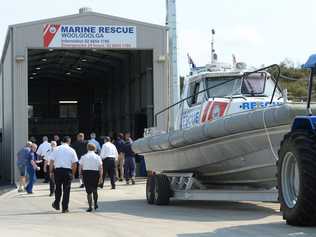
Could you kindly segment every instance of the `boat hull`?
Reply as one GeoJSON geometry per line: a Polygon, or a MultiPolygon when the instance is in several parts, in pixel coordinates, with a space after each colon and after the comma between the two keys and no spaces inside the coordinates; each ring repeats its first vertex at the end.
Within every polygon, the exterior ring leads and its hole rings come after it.
{"type": "Polygon", "coordinates": [[[286,133],[290,131],[290,125],[295,116],[304,114],[306,110],[304,104],[287,104],[280,106],[232,115],[207,124],[186,130],[172,132],[142,139],[133,145],[133,149],[137,152],[144,155],[146,161],[147,169],[157,172],[193,172],[198,180],[207,186],[244,186],[258,188],[271,188],[276,186],[276,169],[277,153],[281,141],[286,133]],[[139,152],[142,148],[143,152],[139,152]]]}
{"type": "Polygon", "coordinates": [[[158,172],[195,172],[199,179],[205,185],[246,185],[256,187],[261,187],[270,188],[275,186],[276,180],[276,157],[280,142],[283,137],[289,130],[289,125],[284,125],[269,130],[269,140],[265,130],[257,130],[249,132],[241,133],[216,139],[212,139],[199,143],[175,149],[158,152],[154,152],[145,154],[146,164],[148,169],[158,172]],[[272,153],[269,141],[270,138],[272,144],[274,144],[272,153]]]}

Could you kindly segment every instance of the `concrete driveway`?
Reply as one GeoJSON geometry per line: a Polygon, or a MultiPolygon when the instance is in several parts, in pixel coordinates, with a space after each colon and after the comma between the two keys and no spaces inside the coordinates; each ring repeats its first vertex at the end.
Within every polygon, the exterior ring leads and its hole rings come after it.
{"type": "Polygon", "coordinates": [[[21,194],[15,190],[0,196],[0,237],[24,236],[41,237],[45,236],[64,237],[82,237],[106,236],[117,237],[163,236],[194,237],[202,236],[221,237],[237,237],[304,236],[316,236],[316,228],[301,228],[286,226],[278,210],[278,204],[272,203],[260,203],[202,202],[174,201],[168,206],[160,206],[148,205],[145,200],[145,180],[138,180],[135,186],[118,183],[117,190],[110,190],[108,182],[104,190],[99,190],[99,211],[91,213],[86,213],[87,204],[85,191],[78,188],[79,183],[73,183],[70,204],[70,213],[63,214],[50,208],[53,198],[48,196],[48,185],[40,184],[35,187],[33,195],[21,194]]]}

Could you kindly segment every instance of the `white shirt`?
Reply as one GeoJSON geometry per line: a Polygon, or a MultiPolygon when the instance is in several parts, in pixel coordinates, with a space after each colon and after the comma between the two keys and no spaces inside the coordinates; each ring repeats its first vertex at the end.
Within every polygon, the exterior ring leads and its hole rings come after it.
{"type": "Polygon", "coordinates": [[[45,156],[49,149],[50,151],[51,147],[51,144],[49,142],[45,141],[38,147],[36,154],[37,152],[37,155],[44,156],[45,156]]]}
{"type": "Polygon", "coordinates": [[[116,148],[115,145],[110,142],[105,142],[107,143],[104,143],[101,150],[101,154],[100,155],[102,159],[108,158],[109,157],[117,159],[118,157],[118,153],[116,148]]]}
{"type": "Polygon", "coordinates": [[[49,166],[49,162],[52,156],[53,152],[54,151],[58,148],[56,147],[52,148],[52,146],[46,153],[43,159],[47,161],[49,166]]]}
{"type": "Polygon", "coordinates": [[[50,160],[53,160],[54,162],[54,167],[57,168],[65,168],[70,169],[72,168],[72,164],[78,162],[78,159],[75,150],[68,145],[69,144],[64,143],[64,144],[57,147],[54,150],[50,156],[50,160]]]}
{"type": "Polygon", "coordinates": [[[87,151],[89,152],[82,156],[79,162],[82,167],[83,170],[91,170],[98,171],[100,166],[102,165],[102,161],[100,157],[93,151],[87,151]]]}

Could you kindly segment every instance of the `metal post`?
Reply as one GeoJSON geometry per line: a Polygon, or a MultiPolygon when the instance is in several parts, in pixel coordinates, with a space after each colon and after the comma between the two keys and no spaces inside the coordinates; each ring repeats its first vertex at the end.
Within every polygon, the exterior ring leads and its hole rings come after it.
{"type": "MultiPolygon", "coordinates": [[[[170,67],[169,65],[170,71],[169,75],[170,77],[170,100],[171,104],[177,103],[180,99],[180,84],[178,75],[177,64],[177,42],[176,19],[176,0],[166,0],[167,10],[167,14],[166,25],[168,26],[169,48],[169,57],[170,67]]],[[[175,130],[176,117],[178,112],[178,106],[176,106],[170,110],[170,115],[169,126],[168,130],[175,130]]]]}
{"type": "Polygon", "coordinates": [[[310,74],[308,89],[307,105],[307,111],[309,116],[311,116],[312,115],[312,111],[310,106],[312,93],[313,79],[314,74],[316,70],[315,68],[312,68],[310,74]]]}
{"type": "Polygon", "coordinates": [[[211,32],[212,32],[211,36],[212,34],[211,45],[211,64],[213,64],[215,60],[214,59],[214,55],[215,51],[214,46],[214,39],[215,31],[213,28],[211,32]]]}

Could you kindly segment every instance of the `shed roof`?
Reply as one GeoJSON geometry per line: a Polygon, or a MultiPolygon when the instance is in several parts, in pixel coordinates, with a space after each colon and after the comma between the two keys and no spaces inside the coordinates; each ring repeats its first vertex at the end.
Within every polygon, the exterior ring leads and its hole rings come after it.
{"type": "Polygon", "coordinates": [[[103,17],[103,18],[115,21],[124,21],[128,23],[142,25],[145,27],[155,28],[165,30],[167,29],[167,27],[162,25],[155,24],[139,21],[126,18],[99,13],[90,11],[92,12],[88,12],[69,15],[52,18],[50,18],[34,21],[23,23],[15,24],[10,26],[17,28],[37,24],[44,24],[42,23],[61,21],[76,18],[80,18],[84,16],[90,16],[103,17]]]}
{"type": "MultiPolygon", "coordinates": [[[[115,21],[121,21],[131,24],[135,24],[140,25],[146,27],[163,30],[167,30],[167,27],[162,25],[155,24],[139,21],[126,18],[99,13],[91,11],[88,12],[80,13],[69,15],[52,18],[43,19],[35,21],[28,22],[9,25],[6,36],[5,41],[2,52],[1,53],[0,63],[2,63],[7,50],[8,45],[10,38],[10,34],[11,30],[9,30],[15,28],[19,28],[40,24],[44,24],[50,22],[55,22],[72,19],[84,17],[89,16],[93,16],[107,19],[115,21]]],[[[0,73],[2,69],[0,66],[0,73]]]]}

